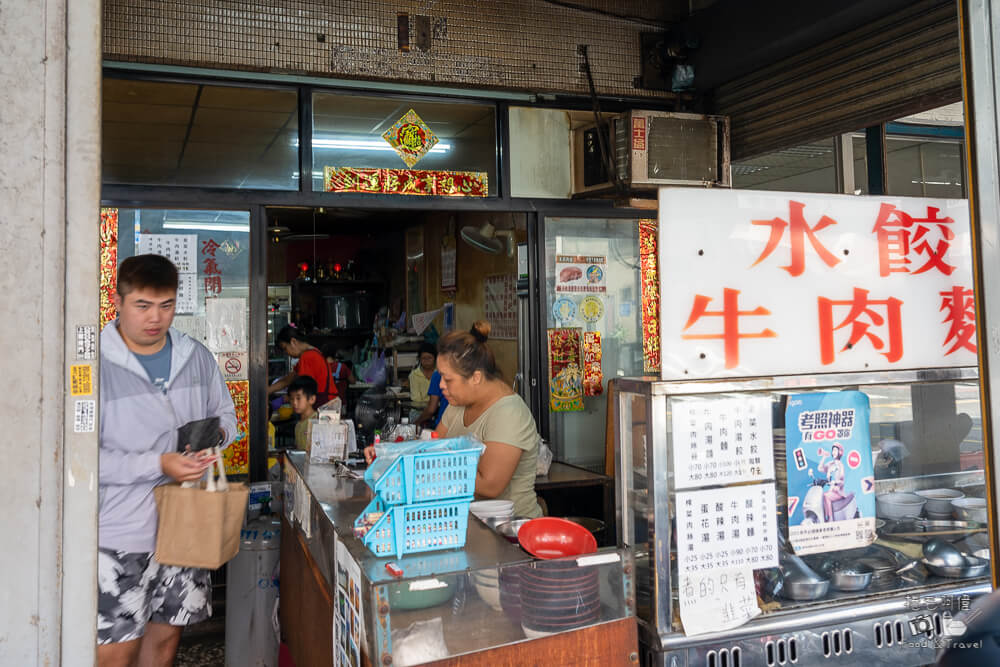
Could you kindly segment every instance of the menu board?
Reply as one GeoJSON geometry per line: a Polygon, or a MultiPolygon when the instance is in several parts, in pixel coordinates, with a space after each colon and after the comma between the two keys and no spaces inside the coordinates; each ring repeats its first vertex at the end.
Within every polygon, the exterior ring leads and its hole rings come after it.
{"type": "Polygon", "coordinates": [[[671,400],[672,421],[674,486],[679,489],[774,479],[774,469],[772,438],[771,402],[767,396],[701,400],[671,400]]]}
{"type": "Polygon", "coordinates": [[[776,567],[778,563],[778,542],[774,483],[768,483],[724,488],[680,492],[676,493],[678,569],[680,575],[731,569],[776,567]]]}

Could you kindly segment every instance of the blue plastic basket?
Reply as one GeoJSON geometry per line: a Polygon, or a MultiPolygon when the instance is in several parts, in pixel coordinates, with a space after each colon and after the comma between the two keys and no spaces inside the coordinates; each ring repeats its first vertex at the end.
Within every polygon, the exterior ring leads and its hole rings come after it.
{"type": "Polygon", "coordinates": [[[355,521],[355,529],[364,526],[365,517],[372,513],[382,513],[361,538],[364,544],[378,557],[401,557],[408,554],[463,547],[466,540],[470,499],[452,501],[389,506],[375,497],[355,521]]]}
{"type": "Polygon", "coordinates": [[[365,481],[385,504],[390,506],[465,498],[471,498],[474,493],[478,461],[483,449],[482,445],[467,437],[426,442],[426,447],[433,447],[435,451],[419,451],[399,456],[383,471],[373,464],[365,472],[365,481]]]}

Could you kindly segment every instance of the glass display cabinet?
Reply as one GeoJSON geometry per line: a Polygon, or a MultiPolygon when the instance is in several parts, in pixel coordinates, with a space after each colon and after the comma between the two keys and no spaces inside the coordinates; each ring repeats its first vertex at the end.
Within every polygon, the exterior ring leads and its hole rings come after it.
{"type": "Polygon", "coordinates": [[[376,557],[353,532],[354,521],[372,498],[365,481],[345,474],[343,466],[308,461],[304,452],[288,452],[283,460],[282,624],[299,664],[323,664],[327,658],[313,656],[317,639],[333,650],[333,665],[415,665],[479,653],[469,660],[501,664],[542,663],[547,657],[586,643],[601,664],[633,664],[636,656],[634,566],[630,550],[609,546],[585,555],[546,560],[538,560],[470,515],[464,547],[387,557],[376,557]]]}
{"type": "Polygon", "coordinates": [[[636,602],[643,665],[738,667],[785,665],[922,665],[934,662],[937,648],[962,630],[952,619],[978,596],[990,591],[990,480],[986,474],[977,371],[973,368],[774,377],[727,381],[668,382],[650,378],[619,380],[615,408],[619,545],[633,550],[636,564],[636,602]],[[705,599],[720,601],[714,615],[706,619],[705,599]],[[739,446],[743,459],[730,454],[739,446]]]}

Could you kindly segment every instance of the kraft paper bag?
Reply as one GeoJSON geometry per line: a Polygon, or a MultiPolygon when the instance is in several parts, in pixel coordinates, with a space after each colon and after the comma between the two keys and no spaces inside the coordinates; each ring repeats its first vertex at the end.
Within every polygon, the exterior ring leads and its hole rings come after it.
{"type": "Polygon", "coordinates": [[[241,533],[248,501],[249,489],[244,483],[229,483],[228,489],[212,492],[199,487],[183,488],[177,482],[156,487],[154,493],[159,515],[155,559],[161,564],[210,569],[217,569],[234,557],[239,549],[241,533]]]}

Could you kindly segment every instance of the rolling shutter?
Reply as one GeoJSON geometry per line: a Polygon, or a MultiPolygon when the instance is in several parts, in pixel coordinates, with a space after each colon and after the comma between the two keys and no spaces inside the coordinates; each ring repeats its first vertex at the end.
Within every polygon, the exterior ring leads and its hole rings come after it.
{"type": "Polygon", "coordinates": [[[711,112],[731,116],[732,159],[742,159],[856,130],[961,100],[961,71],[957,6],[954,0],[922,0],[906,8],[768,66],[717,87],[711,112]]]}

